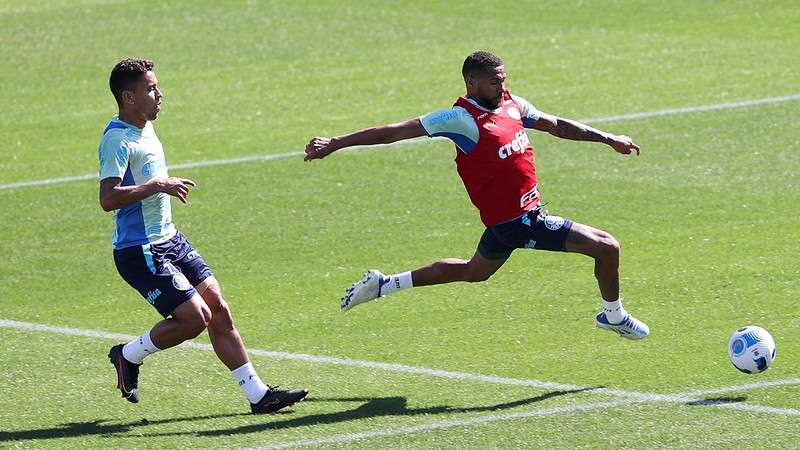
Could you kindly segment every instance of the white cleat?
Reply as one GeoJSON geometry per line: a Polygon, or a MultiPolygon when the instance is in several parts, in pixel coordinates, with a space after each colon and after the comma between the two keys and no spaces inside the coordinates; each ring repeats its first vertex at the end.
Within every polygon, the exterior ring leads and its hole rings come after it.
{"type": "Polygon", "coordinates": [[[601,311],[596,317],[596,325],[601,328],[615,332],[622,337],[635,340],[642,339],[648,336],[650,331],[648,326],[644,323],[635,318],[631,314],[627,314],[620,323],[614,324],[609,322],[604,311],[601,311]]]}
{"type": "Polygon", "coordinates": [[[341,300],[341,310],[347,311],[358,305],[381,297],[381,282],[386,276],[379,271],[372,269],[367,272],[360,280],[347,289],[341,300]]]}

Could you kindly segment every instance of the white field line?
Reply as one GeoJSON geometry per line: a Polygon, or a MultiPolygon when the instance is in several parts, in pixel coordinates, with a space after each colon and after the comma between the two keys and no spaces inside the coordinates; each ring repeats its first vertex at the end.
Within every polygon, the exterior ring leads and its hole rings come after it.
{"type": "MultiPolygon", "coordinates": [[[[209,160],[185,163],[169,164],[169,170],[187,169],[210,166],[237,164],[247,162],[270,161],[302,156],[306,153],[303,151],[249,156],[223,159],[209,160]]],[[[72,176],[48,179],[17,182],[5,184],[0,184],[0,190],[57,184],[76,181],[91,180],[97,180],[100,176],[96,174],[85,174],[87,175],[72,176]]],[[[431,138],[420,137],[390,144],[372,145],[346,148],[339,152],[348,152],[366,150],[381,147],[392,146],[413,145],[433,141],[444,140],[445,138],[431,138]]]]}
{"type": "Polygon", "coordinates": [[[308,446],[315,446],[344,443],[378,437],[405,435],[455,427],[487,424],[492,422],[517,419],[523,419],[531,417],[563,414],[622,406],[638,402],[633,400],[619,400],[577,405],[566,407],[553,407],[537,409],[531,411],[482,416],[463,419],[456,419],[437,421],[419,425],[400,428],[394,428],[356,433],[339,434],[327,437],[307,439],[255,447],[260,450],[272,450],[308,446]]]}
{"type": "Polygon", "coordinates": [[[762,413],[786,416],[800,416],[800,410],[787,408],[777,408],[753,404],[739,403],[721,403],[723,404],[711,405],[707,405],[714,407],[738,410],[757,413],[762,413]]]}
{"type": "MultiPolygon", "coordinates": [[[[571,390],[591,389],[590,387],[523,379],[518,379],[441,370],[397,364],[304,354],[271,351],[256,349],[248,349],[249,354],[276,359],[296,360],[322,364],[348,366],[435,377],[496,384],[526,386],[544,389],[571,390]]],[[[59,327],[4,319],[0,319],[0,328],[45,332],[77,336],[92,337],[123,341],[131,341],[135,336],[77,328],[59,327]]],[[[213,351],[213,347],[209,344],[186,341],[179,346],[208,351],[213,351]]],[[[630,394],[637,395],[636,399],[644,398],[651,399],[647,394],[630,394]]]]}
{"type": "MultiPolygon", "coordinates": [[[[257,450],[271,450],[312,446],[339,444],[379,437],[407,435],[457,427],[470,426],[477,426],[500,421],[525,419],[533,417],[568,414],[579,412],[613,408],[654,402],[643,397],[638,399],[629,399],[582,404],[562,407],[549,407],[514,413],[493,414],[463,419],[454,419],[431,422],[419,425],[399,428],[381,429],[365,432],[341,434],[318,438],[305,439],[256,447],[257,450]]],[[[739,403],[705,404],[690,397],[700,392],[705,395],[740,391],[751,389],[800,383],[800,379],[793,379],[726,387],[718,389],[703,391],[694,391],[668,396],[664,396],[668,402],[681,403],[692,403],[697,405],[726,408],[752,412],[775,414],[785,416],[800,416],[800,410],[739,403]]]]}
{"type": "Polygon", "coordinates": [[[652,111],[594,118],[582,120],[582,122],[589,124],[594,123],[607,123],[621,121],[634,120],[653,117],[722,110],[745,108],[755,106],[790,102],[800,100],[800,94],[794,94],[785,96],[771,97],[716,104],[710,104],[675,108],[652,111]]]}
{"type": "MultiPolygon", "coordinates": [[[[697,390],[673,395],[634,392],[616,389],[594,389],[575,385],[473,374],[386,363],[302,354],[251,349],[250,354],[279,359],[299,360],[315,363],[351,366],[438,377],[498,384],[527,386],[546,389],[572,390],[589,389],[584,392],[624,397],[622,400],[600,402],[561,407],[552,407],[523,412],[488,415],[464,419],[455,419],[432,422],[415,426],[336,435],[322,438],[308,439],[264,446],[259,449],[276,449],[341,443],[386,436],[404,435],[462,426],[479,425],[499,421],[578,412],[654,402],[684,403],[785,416],[800,416],[800,410],[739,403],[715,403],[712,398],[707,405],[695,397],[743,391],[753,389],[800,384],[800,378],[752,383],[707,390],[697,390]]],[[[135,336],[86,329],[52,326],[4,319],[0,319],[0,328],[4,328],[127,341],[135,336]]],[[[180,345],[185,347],[207,351],[214,351],[211,345],[189,341],[180,345]]]]}
{"type": "Polygon", "coordinates": [[[782,380],[758,382],[708,390],[699,390],[689,391],[683,394],[690,397],[706,396],[709,395],[715,395],[754,389],[764,388],[789,385],[800,384],[800,379],[788,379],[786,380],[782,380]]]}
{"type": "MultiPolygon", "coordinates": [[[[566,390],[583,390],[588,393],[620,397],[636,402],[658,402],[679,403],[696,402],[698,396],[703,396],[743,391],[753,389],[800,384],[800,378],[752,383],[743,385],[700,391],[692,391],[682,394],[667,394],[645,393],[616,389],[590,387],[528,379],[520,379],[443,370],[414,366],[334,357],[250,349],[249,354],[271,358],[304,361],[313,363],[356,367],[466,381],[508,385],[525,386],[543,389],[566,390]]],[[[132,340],[135,336],[77,328],[61,327],[3,319],[0,319],[0,328],[6,328],[30,331],[37,331],[68,335],[127,341],[132,340]]],[[[183,347],[213,352],[213,347],[209,344],[187,341],[180,345],[183,347]]],[[[732,407],[731,404],[711,404],[711,406],[732,407]]],[[[749,405],[739,405],[736,409],[748,409],[749,405]]]]}
{"type": "MultiPolygon", "coordinates": [[[[789,102],[800,100],[800,94],[763,98],[724,103],[692,106],[618,115],[583,119],[578,121],[588,124],[605,123],[682,114],[732,109],[789,102]]],[[[170,165],[169,169],[186,169],[199,167],[234,164],[257,161],[270,161],[302,156],[304,151],[291,152],[201,161],[170,165]]],[[[97,179],[98,175],[94,174],[83,175],[0,184],[0,190],[49,185],[77,181],[97,179]]],[[[402,145],[427,143],[437,139],[417,138],[388,145],[402,145]]],[[[350,148],[346,151],[356,151],[385,146],[383,145],[374,145],[350,148]]]]}

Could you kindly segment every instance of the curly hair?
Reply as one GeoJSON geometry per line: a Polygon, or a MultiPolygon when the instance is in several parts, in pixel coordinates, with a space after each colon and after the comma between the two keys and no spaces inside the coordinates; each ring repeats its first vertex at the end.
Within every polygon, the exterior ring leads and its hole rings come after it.
{"type": "Polygon", "coordinates": [[[476,51],[469,55],[465,60],[462,67],[462,74],[464,78],[477,72],[485,72],[493,68],[500,66],[504,64],[501,58],[489,52],[483,51],[476,51]]]}
{"type": "Polygon", "coordinates": [[[134,86],[141,76],[147,72],[153,70],[154,64],[152,61],[144,59],[133,59],[129,58],[123,60],[116,64],[111,73],[109,81],[110,89],[118,104],[121,108],[122,102],[122,92],[126,90],[132,90],[134,86]]]}

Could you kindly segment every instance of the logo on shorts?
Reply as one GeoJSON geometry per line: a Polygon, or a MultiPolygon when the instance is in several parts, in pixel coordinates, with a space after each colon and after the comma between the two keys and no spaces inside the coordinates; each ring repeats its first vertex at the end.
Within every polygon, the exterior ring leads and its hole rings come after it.
{"type": "Polygon", "coordinates": [[[160,289],[154,289],[156,290],[149,291],[146,297],[146,299],[151,305],[155,305],[155,300],[160,296],[162,292],[161,293],[160,289]]]}
{"type": "Polygon", "coordinates": [[[544,219],[544,223],[547,229],[555,231],[561,228],[565,224],[565,219],[561,217],[549,215],[544,219]]]}
{"type": "Polygon", "coordinates": [[[191,289],[192,287],[187,278],[181,273],[175,273],[172,278],[172,283],[175,288],[179,290],[184,291],[191,289]]]}
{"type": "Polygon", "coordinates": [[[531,249],[535,248],[536,242],[535,240],[529,240],[529,241],[525,246],[525,248],[529,248],[531,249]]]}

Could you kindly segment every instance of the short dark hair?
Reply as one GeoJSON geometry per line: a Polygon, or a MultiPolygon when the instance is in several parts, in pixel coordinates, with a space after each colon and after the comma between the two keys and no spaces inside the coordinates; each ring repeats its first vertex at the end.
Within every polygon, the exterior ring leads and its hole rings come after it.
{"type": "Polygon", "coordinates": [[[154,62],[144,59],[133,59],[129,58],[123,60],[116,64],[111,73],[109,81],[110,89],[118,104],[121,108],[122,102],[122,92],[126,90],[132,90],[134,86],[143,74],[154,69],[154,62]]]}
{"type": "Polygon", "coordinates": [[[462,74],[465,78],[469,75],[478,72],[486,72],[490,69],[500,66],[504,64],[501,58],[489,52],[483,51],[476,51],[469,55],[465,60],[462,67],[462,74]]]}

